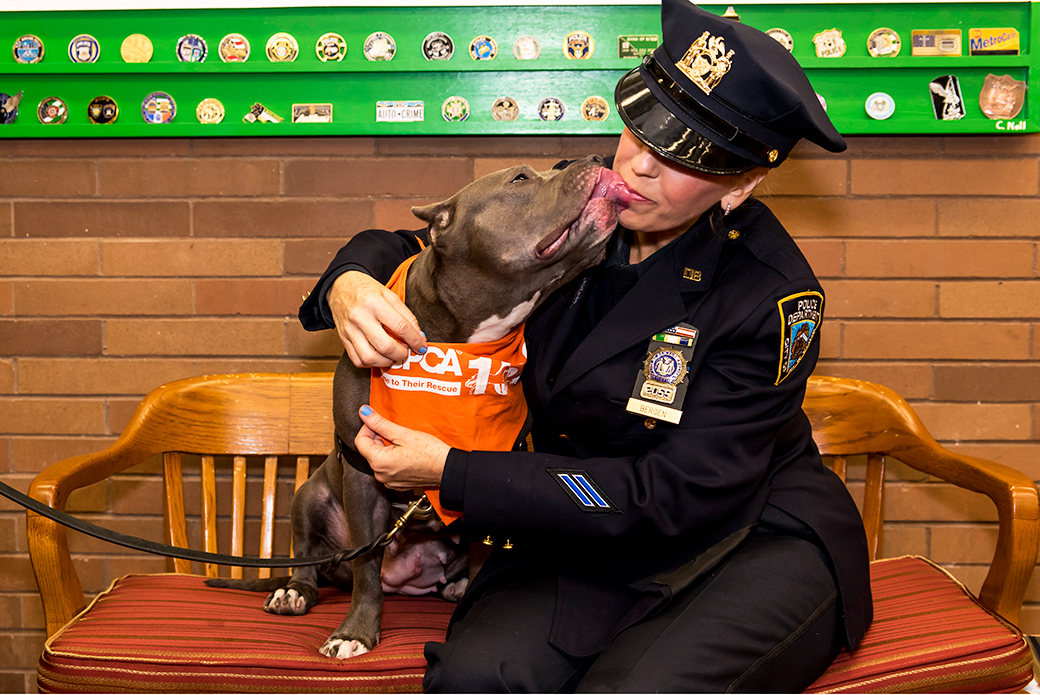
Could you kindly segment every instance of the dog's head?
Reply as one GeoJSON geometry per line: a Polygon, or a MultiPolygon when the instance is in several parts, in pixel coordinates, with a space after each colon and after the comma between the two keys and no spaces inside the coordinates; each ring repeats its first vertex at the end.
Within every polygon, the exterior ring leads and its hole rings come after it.
{"type": "Polygon", "coordinates": [[[411,209],[414,214],[429,225],[434,278],[440,297],[463,325],[472,324],[473,334],[469,342],[495,339],[520,324],[547,295],[602,259],[606,244],[618,221],[618,205],[626,206],[630,195],[619,174],[603,167],[600,158],[590,158],[573,163],[564,169],[538,172],[528,166],[516,166],[484,176],[441,203],[411,209]]]}

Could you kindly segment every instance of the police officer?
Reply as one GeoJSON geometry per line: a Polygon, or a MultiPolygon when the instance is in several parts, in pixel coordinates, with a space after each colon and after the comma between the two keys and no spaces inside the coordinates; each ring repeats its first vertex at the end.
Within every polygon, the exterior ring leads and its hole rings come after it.
{"type": "MultiPolygon", "coordinates": [[[[445,644],[427,644],[427,691],[801,691],[825,670],[842,647],[855,648],[872,618],[866,543],[858,511],[840,480],[823,466],[800,403],[819,352],[824,296],[812,270],[782,225],[751,192],[768,170],[781,164],[802,137],[834,152],[846,148],[798,64],[779,43],[755,29],[702,10],[685,0],[662,1],[663,44],[617,84],[615,101],[626,126],[611,165],[633,193],[603,262],[548,299],[525,325],[529,358],[522,380],[534,422],[534,452],[464,452],[362,409],[365,426],[355,442],[383,483],[398,489],[440,486],[442,505],[463,512],[468,528],[514,547],[495,550],[453,615],[445,644]]],[[[416,351],[425,345],[407,308],[386,298],[379,285],[405,257],[418,251],[413,234],[370,231],[358,235],[341,251],[300,311],[307,329],[337,328],[358,366],[386,366],[405,357],[405,349],[386,337],[385,325],[416,351]]]]}

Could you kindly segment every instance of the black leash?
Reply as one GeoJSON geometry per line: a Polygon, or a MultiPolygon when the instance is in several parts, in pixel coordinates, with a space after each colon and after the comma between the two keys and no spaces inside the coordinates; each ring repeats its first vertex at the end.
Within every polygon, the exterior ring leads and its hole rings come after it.
{"type": "Polygon", "coordinates": [[[371,543],[356,549],[346,549],[333,554],[317,557],[295,558],[275,558],[243,557],[192,550],[153,542],[100,527],[52,508],[0,482],[0,495],[33,512],[86,535],[127,548],[157,555],[204,563],[255,568],[287,568],[320,565],[328,565],[329,570],[334,570],[343,562],[351,560],[389,544],[397,533],[414,514],[422,515],[432,510],[432,506],[425,495],[414,501],[388,532],[376,537],[371,543]]]}

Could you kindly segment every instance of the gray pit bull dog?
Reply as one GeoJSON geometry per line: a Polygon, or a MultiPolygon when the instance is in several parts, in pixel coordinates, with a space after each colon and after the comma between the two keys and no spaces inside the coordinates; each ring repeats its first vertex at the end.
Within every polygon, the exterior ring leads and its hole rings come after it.
{"type": "MultiPolygon", "coordinates": [[[[589,157],[560,170],[537,172],[525,165],[487,174],[442,203],[411,209],[429,228],[430,245],[419,254],[406,275],[406,302],[431,342],[473,343],[494,341],[509,334],[553,291],[602,259],[606,243],[616,226],[619,206],[626,207],[631,196],[620,175],[602,167],[602,159],[589,157]]],[[[458,600],[468,584],[468,550],[436,519],[409,523],[389,547],[328,572],[314,567],[298,568],[292,576],[252,581],[218,579],[206,581],[212,586],[271,591],[263,610],[279,615],[301,615],[317,603],[319,579],[353,593],[349,613],[320,649],[323,655],[342,659],[365,653],[377,645],[384,593],[420,594],[436,592],[448,600],[458,600]]],[[[364,472],[369,467],[352,444],[362,425],[358,410],[369,401],[371,370],[356,368],[344,354],[334,376],[334,423],[344,450],[334,450],[295,494],[290,512],[296,556],[319,556],[366,544],[387,530],[413,495],[391,491],[364,472]]]]}

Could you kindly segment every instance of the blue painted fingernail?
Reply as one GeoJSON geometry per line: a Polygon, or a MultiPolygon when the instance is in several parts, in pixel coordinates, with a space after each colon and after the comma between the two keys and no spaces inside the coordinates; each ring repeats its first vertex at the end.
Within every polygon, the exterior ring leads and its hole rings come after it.
{"type": "Polygon", "coordinates": [[[428,350],[428,348],[424,346],[425,347],[421,347],[418,352],[420,354],[425,354],[428,350]]]}
{"type": "Polygon", "coordinates": [[[367,405],[363,405],[361,408],[361,414],[366,417],[371,415],[374,412],[371,407],[367,405]]]}
{"type": "Polygon", "coordinates": [[[424,339],[427,337],[424,331],[420,330],[420,334],[422,335],[424,339]]]}

